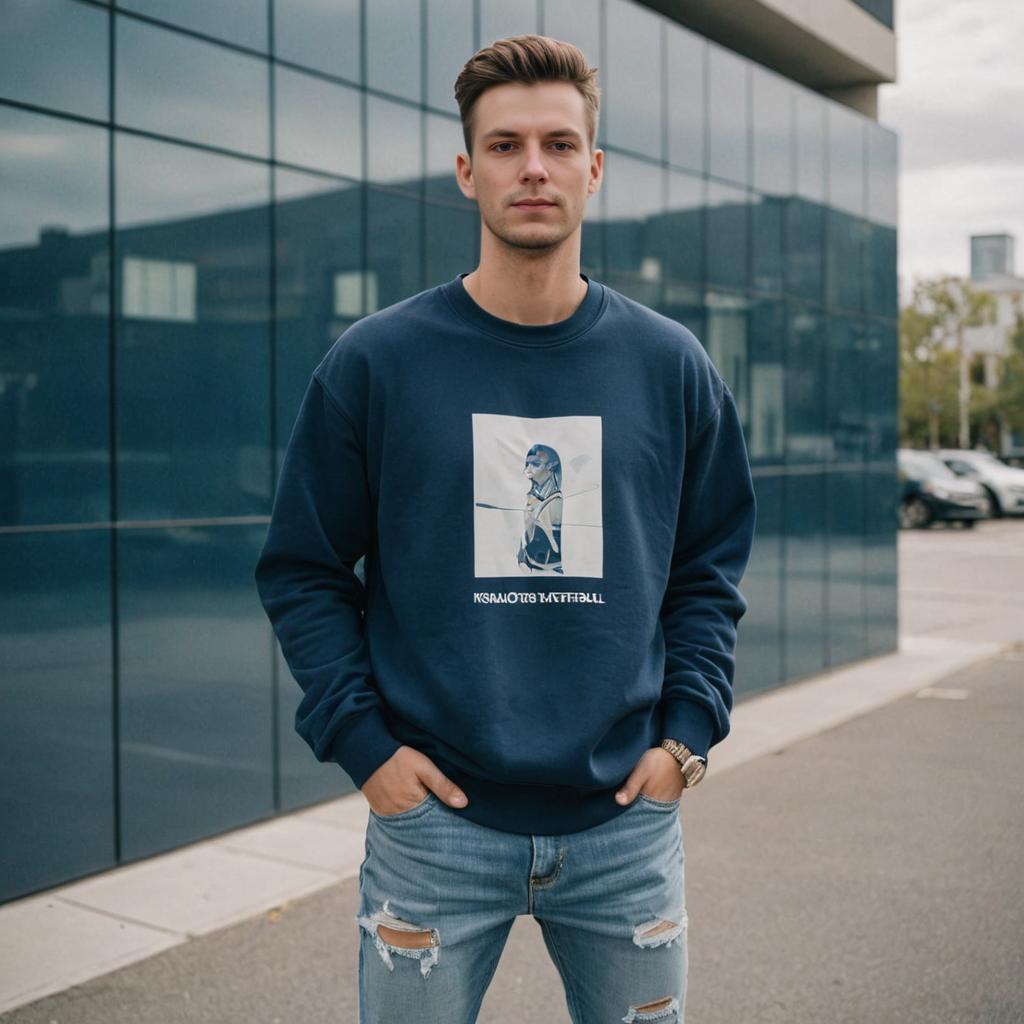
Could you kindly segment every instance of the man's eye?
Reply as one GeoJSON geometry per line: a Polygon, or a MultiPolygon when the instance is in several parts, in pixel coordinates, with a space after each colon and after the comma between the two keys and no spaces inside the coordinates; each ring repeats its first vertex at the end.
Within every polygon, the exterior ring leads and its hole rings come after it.
{"type": "MultiPolygon", "coordinates": [[[[513,145],[513,143],[508,142],[505,142],[497,144],[492,148],[496,151],[502,146],[513,145]]],[[[572,144],[565,142],[555,142],[554,145],[561,146],[566,146],[572,149],[572,144]]]]}

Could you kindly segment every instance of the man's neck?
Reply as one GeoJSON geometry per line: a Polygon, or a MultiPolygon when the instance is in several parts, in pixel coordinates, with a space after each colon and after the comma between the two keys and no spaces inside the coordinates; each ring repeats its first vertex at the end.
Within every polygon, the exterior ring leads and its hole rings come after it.
{"type": "Polygon", "coordinates": [[[498,271],[482,262],[475,270],[462,279],[463,286],[477,305],[492,315],[514,323],[538,326],[561,322],[572,316],[587,294],[588,284],[580,275],[578,261],[575,266],[554,272],[529,269],[521,273],[498,271]]]}

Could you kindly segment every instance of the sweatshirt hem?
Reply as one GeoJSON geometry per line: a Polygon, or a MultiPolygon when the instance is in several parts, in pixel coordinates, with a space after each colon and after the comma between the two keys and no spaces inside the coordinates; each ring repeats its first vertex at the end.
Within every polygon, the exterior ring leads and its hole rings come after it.
{"type": "Polygon", "coordinates": [[[622,806],[613,798],[620,786],[597,790],[589,790],[551,785],[538,786],[501,783],[471,775],[435,753],[430,757],[448,778],[459,786],[468,796],[468,807],[447,809],[479,825],[501,831],[519,834],[552,835],[570,834],[603,824],[629,809],[630,805],[622,806]]]}

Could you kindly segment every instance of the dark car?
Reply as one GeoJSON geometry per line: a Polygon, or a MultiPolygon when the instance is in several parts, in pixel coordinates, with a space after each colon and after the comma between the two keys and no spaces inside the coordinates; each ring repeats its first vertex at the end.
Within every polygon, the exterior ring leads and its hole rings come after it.
{"type": "Polygon", "coordinates": [[[959,477],[937,456],[927,451],[901,448],[897,452],[899,478],[901,482],[899,519],[901,528],[925,528],[937,521],[961,521],[965,527],[973,527],[976,520],[991,516],[990,501],[983,487],[975,481],[959,477]]]}

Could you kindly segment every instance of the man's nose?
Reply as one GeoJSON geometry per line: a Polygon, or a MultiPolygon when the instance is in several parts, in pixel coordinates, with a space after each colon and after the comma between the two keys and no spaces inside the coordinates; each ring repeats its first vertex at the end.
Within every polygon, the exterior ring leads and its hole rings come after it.
{"type": "Polygon", "coordinates": [[[531,178],[546,177],[546,166],[542,158],[543,155],[540,146],[530,145],[526,145],[524,152],[524,163],[521,172],[522,176],[531,178]]]}

